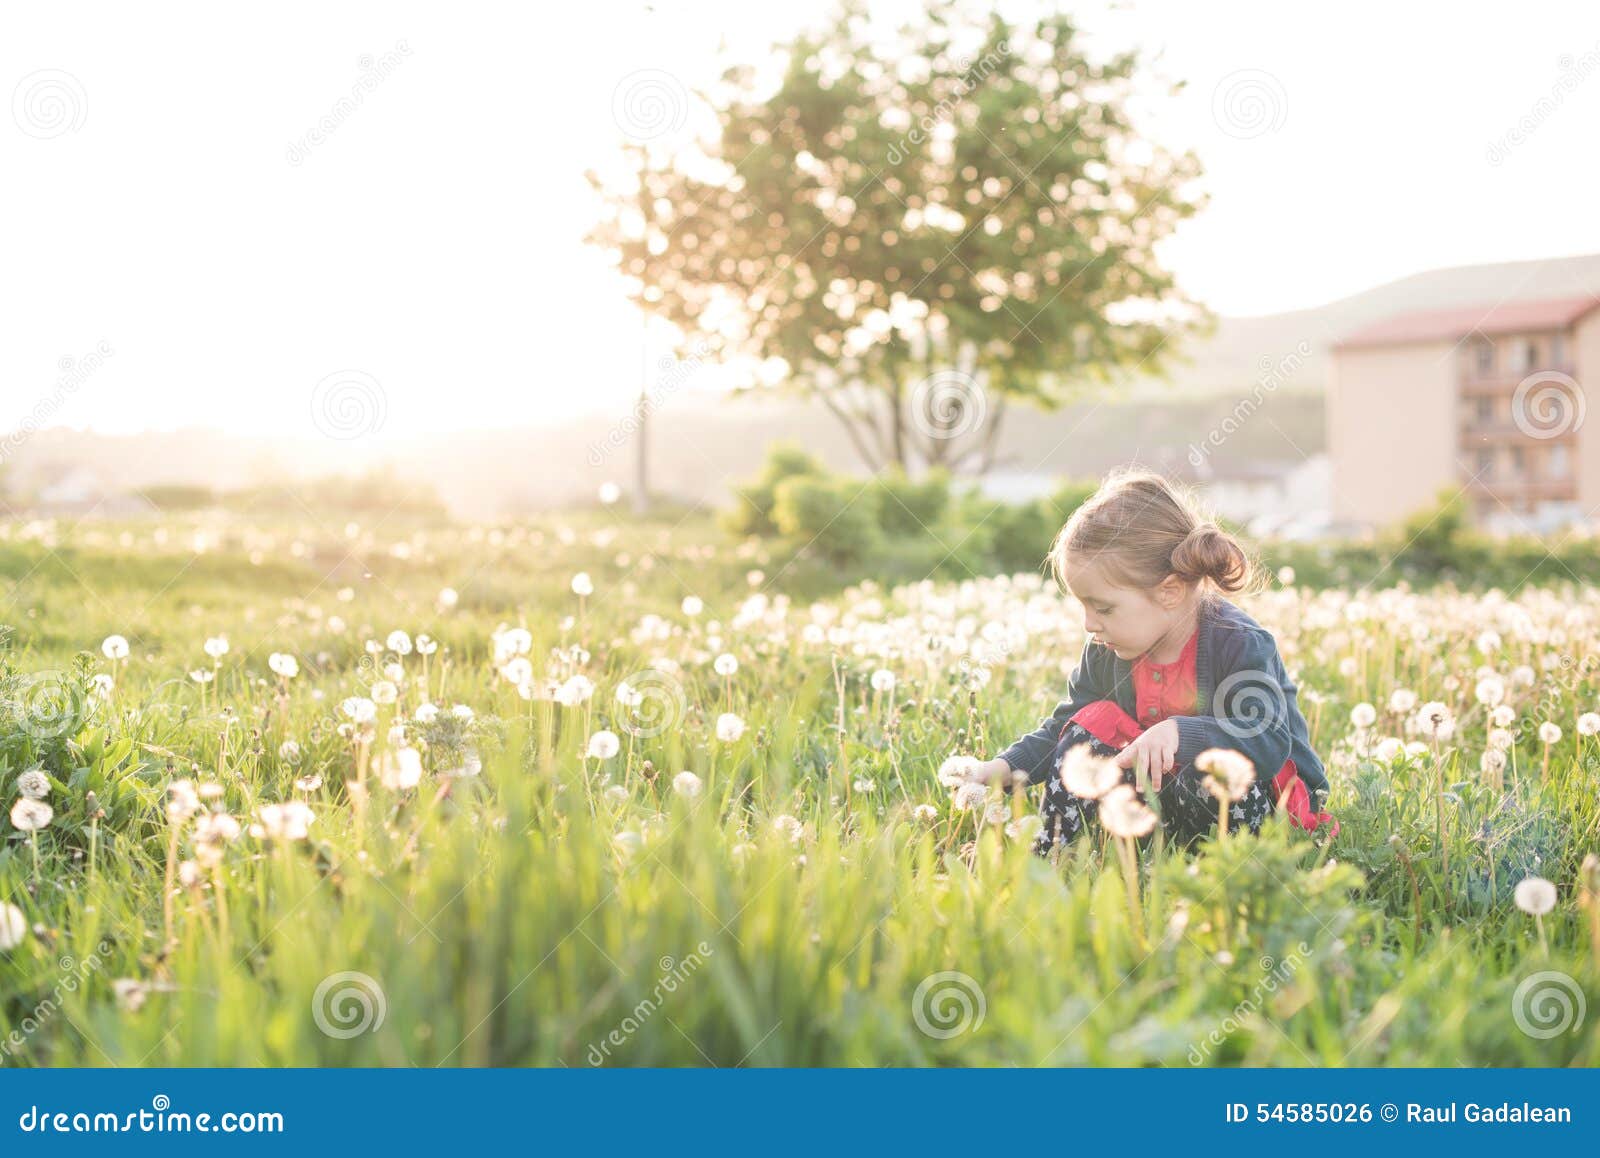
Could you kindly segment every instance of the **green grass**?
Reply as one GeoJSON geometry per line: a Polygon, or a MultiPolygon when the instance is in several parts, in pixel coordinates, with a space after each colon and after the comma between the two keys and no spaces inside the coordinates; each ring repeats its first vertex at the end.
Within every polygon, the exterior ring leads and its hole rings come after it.
{"type": "Polygon", "coordinates": [[[1600,983],[1578,866],[1600,843],[1600,760],[1573,723],[1600,700],[1590,668],[1542,658],[1595,654],[1600,611],[1592,592],[1523,590],[1510,601],[1454,593],[1367,592],[1363,617],[1340,592],[1271,592],[1249,606],[1285,643],[1333,782],[1342,835],[1326,847],[1280,825],[1183,854],[1152,845],[1141,853],[1136,917],[1114,853],[1096,832],[1058,866],[1038,859],[1000,825],[954,810],[934,771],[953,752],[990,755],[1049,711],[1080,640],[1070,608],[1030,581],[848,589],[812,607],[809,585],[755,548],[724,542],[704,519],[632,526],[601,512],[501,538],[445,528],[216,527],[217,544],[196,559],[189,526],[72,533],[50,548],[12,528],[0,547],[10,626],[0,723],[0,805],[10,810],[23,769],[44,767],[55,817],[34,842],[0,818],[0,897],[21,909],[31,930],[0,961],[0,1062],[7,1065],[956,1064],[1582,1065],[1600,1063],[1600,983]],[[248,827],[262,806],[299,797],[316,813],[304,842],[238,836],[192,886],[164,880],[200,850],[193,819],[169,823],[162,800],[175,778],[221,784],[217,805],[248,827]],[[1397,686],[1452,705],[1459,723],[1453,741],[1384,763],[1346,722],[1356,702],[1378,705],[1377,735],[1407,736],[1386,703],[1397,686]],[[494,630],[522,625],[536,682],[582,671],[597,690],[578,707],[522,697],[493,664],[494,630]],[[1489,727],[1472,689],[1485,665],[1506,678],[1519,736],[1499,785],[1478,767],[1489,727]],[[426,770],[415,789],[386,789],[375,771],[390,726],[427,696],[444,711],[409,730],[426,770]],[[396,705],[381,705],[370,752],[339,733],[344,698],[367,695],[393,661],[404,669],[396,705]],[[1511,899],[1530,874],[1554,881],[1560,898],[1540,929],[1511,899]],[[365,652],[396,628],[440,641],[429,658],[365,652]],[[619,681],[651,668],[649,715],[636,719],[613,698],[619,681]],[[42,672],[72,726],[40,728],[42,672]],[[213,669],[202,642],[221,633],[232,646],[203,690],[187,673],[213,669]],[[622,739],[614,758],[585,757],[590,735],[607,728],[622,739]],[[1580,993],[1588,1014],[1552,1037],[1541,1034],[1580,993]],[[266,667],[269,651],[295,654],[300,674],[285,682],[266,667]],[[926,648],[928,635],[964,637],[988,655],[926,648]],[[715,738],[717,715],[733,710],[748,726],[736,741],[715,738]],[[130,640],[128,660],[108,661],[98,648],[114,632],[130,640]],[[1546,718],[1565,732],[1548,754],[1533,731],[1546,718]],[[582,569],[596,585],[581,607],[568,582],[582,569]],[[703,785],[691,799],[671,787],[685,769],[703,785]],[[870,688],[879,667],[899,676],[892,695],[870,688]],[[1487,654],[1474,641],[1493,623],[1503,644],[1487,654]],[[723,651],[741,665],[726,679],[710,663],[723,651]],[[471,751],[482,774],[448,779],[471,751]],[[105,701],[89,685],[95,673],[114,677],[105,701]],[[706,602],[695,619],[678,610],[690,593],[706,602]]]}

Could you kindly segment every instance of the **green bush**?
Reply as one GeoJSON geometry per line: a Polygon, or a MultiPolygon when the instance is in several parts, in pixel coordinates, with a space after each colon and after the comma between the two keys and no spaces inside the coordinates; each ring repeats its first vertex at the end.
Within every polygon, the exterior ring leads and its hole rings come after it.
{"type": "Polygon", "coordinates": [[[719,516],[720,524],[733,535],[771,537],[781,533],[774,517],[777,489],[786,479],[800,477],[824,477],[826,473],[820,462],[812,455],[795,445],[785,443],[771,447],[766,464],[755,478],[734,488],[735,504],[719,516]]]}
{"type": "Polygon", "coordinates": [[[876,477],[875,483],[879,496],[878,508],[880,529],[889,537],[926,535],[942,521],[950,504],[950,482],[948,472],[941,470],[932,471],[921,481],[911,480],[901,468],[895,467],[876,477]]]}
{"type": "Polygon", "coordinates": [[[877,508],[880,496],[871,482],[838,477],[819,477],[801,474],[789,477],[777,484],[772,517],[780,533],[794,540],[801,550],[809,550],[835,563],[855,563],[870,559],[882,543],[877,508]]]}

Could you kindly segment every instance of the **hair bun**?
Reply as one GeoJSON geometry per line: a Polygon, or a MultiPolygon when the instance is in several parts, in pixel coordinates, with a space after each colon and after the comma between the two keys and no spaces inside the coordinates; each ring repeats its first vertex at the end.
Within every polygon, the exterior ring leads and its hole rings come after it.
{"type": "Polygon", "coordinates": [[[1172,570],[1182,578],[1193,581],[1209,580],[1224,592],[1236,592],[1247,586],[1250,571],[1248,559],[1243,549],[1235,539],[1212,521],[1204,521],[1194,526],[1172,553],[1172,570]]]}

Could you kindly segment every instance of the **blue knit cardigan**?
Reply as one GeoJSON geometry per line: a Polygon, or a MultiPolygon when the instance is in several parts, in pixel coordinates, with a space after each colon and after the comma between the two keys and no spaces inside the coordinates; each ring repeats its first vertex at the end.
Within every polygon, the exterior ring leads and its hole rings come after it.
{"type": "MultiPolygon", "coordinates": [[[[1321,810],[1330,788],[1323,765],[1310,745],[1307,723],[1297,705],[1297,688],[1288,675],[1273,635],[1235,604],[1211,594],[1201,599],[1196,657],[1197,715],[1172,717],[1180,735],[1175,767],[1186,768],[1198,753],[1212,747],[1238,750],[1252,761],[1262,782],[1269,783],[1291,757],[1311,797],[1312,811],[1321,810]]],[[[1069,680],[1066,696],[1036,731],[1023,736],[999,755],[1015,770],[1026,771],[1030,785],[1043,782],[1051,773],[1055,748],[1068,719],[1090,702],[1111,699],[1132,717],[1137,711],[1131,661],[1120,659],[1110,648],[1089,640],[1069,680]]]]}

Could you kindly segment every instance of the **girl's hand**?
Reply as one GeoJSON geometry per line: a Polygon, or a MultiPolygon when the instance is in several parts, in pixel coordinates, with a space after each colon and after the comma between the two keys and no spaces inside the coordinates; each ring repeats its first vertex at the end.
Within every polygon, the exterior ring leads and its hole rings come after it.
{"type": "Polygon", "coordinates": [[[1164,776],[1171,772],[1175,763],[1179,740],[1179,733],[1176,721],[1169,719],[1152,726],[1123,748],[1114,761],[1121,768],[1136,768],[1140,773],[1148,773],[1153,787],[1159,791],[1164,776]]]}
{"type": "Polygon", "coordinates": [[[996,758],[979,763],[968,778],[973,782],[985,785],[998,782],[1005,785],[1012,773],[1012,768],[1002,759],[996,758]]]}

